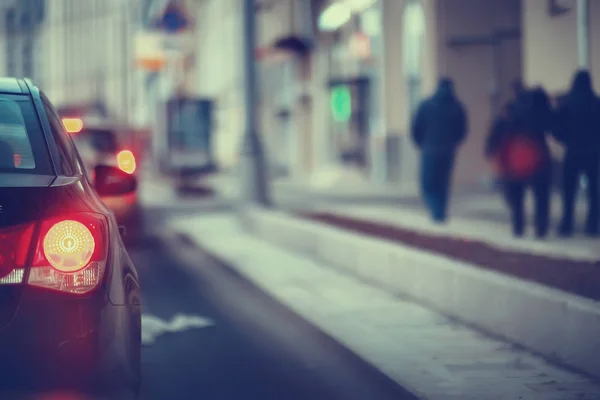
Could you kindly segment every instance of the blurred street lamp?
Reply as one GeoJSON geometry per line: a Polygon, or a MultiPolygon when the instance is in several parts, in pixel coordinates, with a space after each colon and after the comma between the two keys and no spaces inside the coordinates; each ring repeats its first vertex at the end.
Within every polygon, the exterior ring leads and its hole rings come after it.
{"type": "Polygon", "coordinates": [[[360,14],[373,6],[377,3],[377,0],[338,0],[327,7],[320,15],[318,21],[318,26],[321,31],[329,32],[337,30],[351,20],[353,14],[360,14]]]}
{"type": "Polygon", "coordinates": [[[352,15],[352,9],[346,4],[341,2],[337,2],[332,4],[323,11],[319,17],[318,24],[320,31],[334,31],[336,30],[345,24],[351,19],[352,15]]]}

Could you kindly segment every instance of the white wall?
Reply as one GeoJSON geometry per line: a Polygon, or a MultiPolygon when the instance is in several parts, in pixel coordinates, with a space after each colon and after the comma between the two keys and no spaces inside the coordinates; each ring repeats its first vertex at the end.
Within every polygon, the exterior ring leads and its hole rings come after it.
{"type": "MultiPolygon", "coordinates": [[[[519,0],[421,0],[426,20],[425,46],[422,62],[422,98],[432,95],[440,76],[448,76],[454,79],[458,95],[465,105],[469,114],[469,138],[461,150],[455,176],[457,183],[467,185],[475,184],[485,177],[488,164],[483,155],[483,145],[493,113],[491,106],[491,91],[494,74],[494,60],[491,46],[477,46],[452,49],[447,46],[447,39],[458,36],[477,36],[488,35],[496,28],[520,28],[519,0]]],[[[404,73],[403,47],[404,13],[407,0],[386,0],[384,17],[386,49],[386,77],[387,99],[386,110],[388,131],[400,134],[402,139],[401,162],[401,178],[403,182],[416,181],[419,172],[418,154],[409,135],[410,117],[407,88],[404,73]]],[[[507,98],[510,81],[521,74],[521,40],[507,40],[500,47],[500,87],[503,101],[507,98]]]]}
{"type": "Polygon", "coordinates": [[[243,104],[242,47],[241,2],[237,0],[205,0],[199,4],[197,18],[197,40],[196,68],[197,84],[196,91],[199,95],[215,99],[217,103],[215,132],[214,133],[215,155],[218,163],[225,167],[233,165],[237,161],[244,124],[243,104]]]}
{"type": "MultiPolygon", "coordinates": [[[[528,83],[545,85],[546,89],[553,93],[560,93],[568,90],[572,76],[577,68],[577,25],[575,8],[568,14],[553,18],[548,15],[546,3],[538,0],[523,0],[524,10],[524,35],[525,57],[524,75],[528,83]]],[[[596,90],[600,90],[600,1],[590,0],[590,19],[591,31],[590,35],[591,45],[591,57],[592,69],[596,90]]]]}
{"type": "MultiPolygon", "coordinates": [[[[244,119],[244,78],[242,1],[238,0],[205,0],[199,3],[197,18],[197,51],[196,58],[197,94],[213,98],[217,101],[216,129],[214,133],[215,153],[218,162],[225,167],[234,165],[237,161],[245,128],[244,119]]],[[[259,12],[256,23],[258,47],[267,47],[277,38],[289,31],[291,14],[291,0],[275,1],[273,8],[259,12]]],[[[272,113],[265,101],[259,111],[260,119],[260,130],[268,143],[268,135],[276,133],[271,118],[272,113]]],[[[257,72],[260,76],[262,61],[258,61],[257,72]]],[[[259,85],[265,85],[260,80],[259,85]]]]}
{"type": "Polygon", "coordinates": [[[104,97],[110,110],[116,117],[125,121],[130,121],[138,83],[134,78],[133,40],[135,29],[134,25],[136,9],[134,3],[103,0],[53,0],[48,2],[48,18],[42,28],[43,75],[42,88],[56,105],[85,102],[93,99],[97,96],[104,97]]]}
{"type": "Polygon", "coordinates": [[[499,89],[501,95],[500,100],[505,101],[509,94],[510,81],[519,76],[521,69],[521,40],[515,39],[504,41],[500,51],[501,57],[496,61],[493,54],[493,47],[489,45],[480,45],[451,48],[447,45],[447,40],[454,37],[473,37],[490,35],[494,29],[519,29],[521,24],[521,14],[518,0],[437,0],[437,37],[439,74],[451,77],[455,82],[457,94],[464,103],[469,115],[469,137],[461,149],[455,172],[455,181],[460,185],[472,185],[480,183],[490,172],[489,162],[484,157],[484,144],[489,131],[489,126],[497,111],[493,109],[492,97],[495,68],[499,67],[500,73],[499,89]]]}

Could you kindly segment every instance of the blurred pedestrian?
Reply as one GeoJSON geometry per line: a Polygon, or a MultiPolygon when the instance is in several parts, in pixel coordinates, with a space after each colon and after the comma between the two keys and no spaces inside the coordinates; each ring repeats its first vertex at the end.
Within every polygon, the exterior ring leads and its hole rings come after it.
{"type": "Polygon", "coordinates": [[[505,107],[502,114],[494,121],[486,145],[486,155],[494,160],[502,185],[505,198],[511,212],[511,218],[513,234],[518,237],[523,236],[525,228],[524,202],[527,189],[532,188],[535,200],[535,229],[537,237],[542,238],[546,236],[549,228],[550,194],[552,177],[551,170],[551,157],[549,147],[545,135],[550,132],[553,118],[549,99],[542,87],[524,92],[516,102],[509,103],[505,107]]]}
{"type": "Polygon", "coordinates": [[[582,70],[576,73],[573,79],[571,88],[558,111],[557,116],[556,128],[554,132],[556,138],[565,146],[566,150],[563,166],[563,184],[562,188],[563,200],[563,216],[559,231],[562,236],[569,236],[573,234],[573,223],[576,194],[582,175],[587,180],[588,208],[587,220],[585,228],[586,234],[593,236],[598,235],[600,226],[600,201],[599,184],[600,152],[600,98],[594,93],[591,76],[588,71],[582,70]]]}
{"type": "Polygon", "coordinates": [[[503,188],[505,176],[505,167],[502,162],[502,158],[499,155],[499,150],[503,145],[507,138],[515,128],[515,114],[516,102],[509,102],[504,105],[499,114],[492,122],[488,138],[485,144],[485,151],[486,157],[492,159],[493,163],[494,172],[496,176],[500,181],[500,184],[503,188]]]}
{"type": "Polygon", "coordinates": [[[438,223],[444,223],[447,217],[447,209],[450,195],[452,174],[456,151],[466,137],[468,121],[466,112],[462,104],[455,95],[453,82],[447,78],[442,78],[439,83],[437,90],[434,95],[420,104],[417,110],[412,126],[412,138],[421,152],[421,187],[424,200],[430,211],[433,220],[438,223]]]}

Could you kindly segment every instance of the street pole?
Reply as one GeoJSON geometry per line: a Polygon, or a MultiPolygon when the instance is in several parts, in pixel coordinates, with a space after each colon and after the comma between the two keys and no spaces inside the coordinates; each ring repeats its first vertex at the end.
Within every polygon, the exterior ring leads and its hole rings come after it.
{"type": "Polygon", "coordinates": [[[240,157],[239,170],[241,182],[242,200],[264,207],[270,207],[271,203],[268,191],[268,183],[266,169],[265,155],[260,136],[258,132],[257,81],[255,58],[256,32],[255,15],[255,0],[244,0],[243,17],[245,80],[246,129],[243,140],[243,146],[240,157]]]}
{"type": "Polygon", "coordinates": [[[577,5],[577,18],[578,50],[578,67],[585,69],[590,69],[590,43],[589,9],[590,5],[588,0],[578,0],[577,5]]]}

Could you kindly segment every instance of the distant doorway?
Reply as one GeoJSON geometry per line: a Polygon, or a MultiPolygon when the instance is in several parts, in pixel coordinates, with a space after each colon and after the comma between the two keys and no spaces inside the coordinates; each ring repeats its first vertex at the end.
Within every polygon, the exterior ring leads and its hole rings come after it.
{"type": "Polygon", "coordinates": [[[371,114],[370,99],[370,87],[371,81],[368,76],[360,76],[349,79],[333,79],[329,81],[329,93],[331,105],[330,116],[331,125],[334,138],[334,145],[339,159],[343,164],[352,165],[362,169],[367,169],[367,153],[369,137],[369,123],[371,114]]]}

